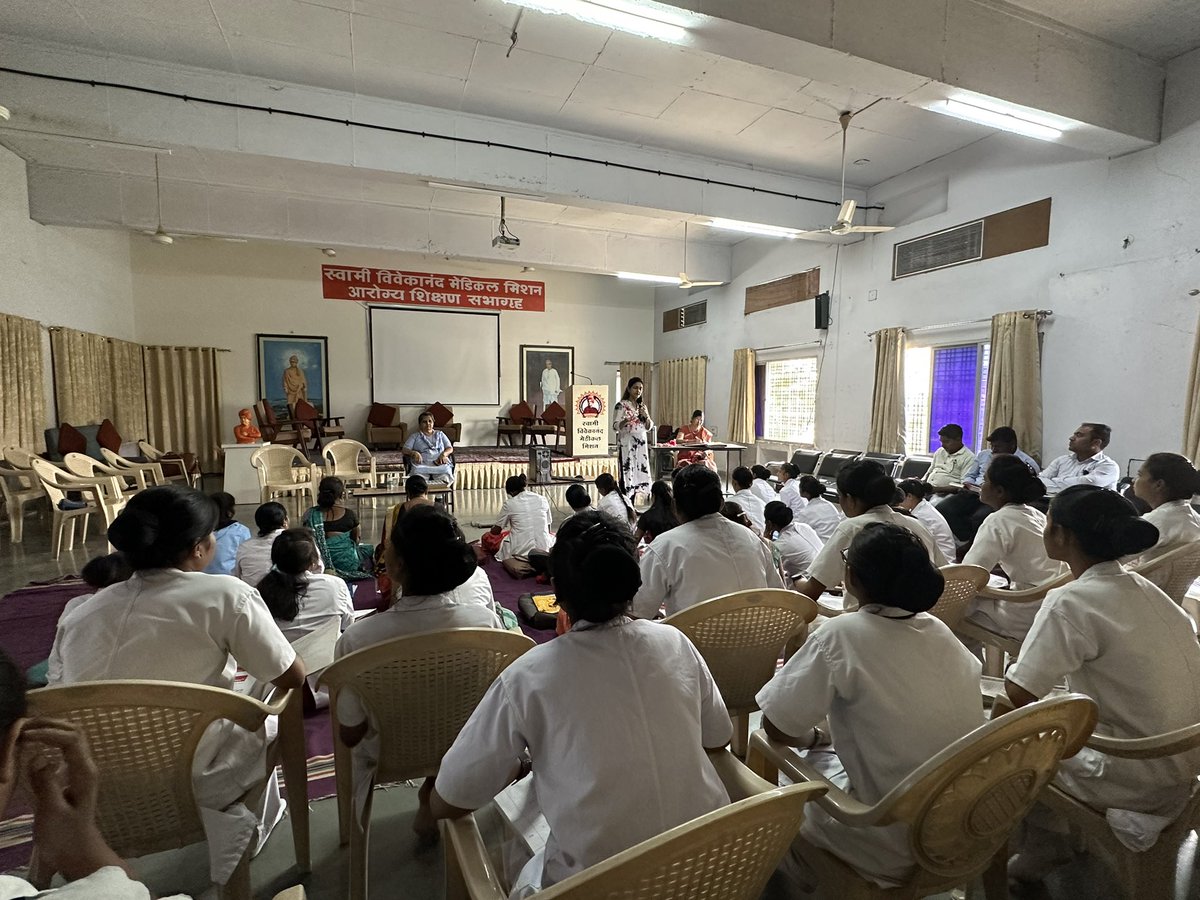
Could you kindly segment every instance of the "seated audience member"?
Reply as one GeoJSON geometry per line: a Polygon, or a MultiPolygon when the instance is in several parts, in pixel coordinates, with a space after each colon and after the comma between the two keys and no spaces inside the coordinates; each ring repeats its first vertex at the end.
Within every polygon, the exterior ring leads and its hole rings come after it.
{"type": "MultiPolygon", "coordinates": [[[[805,475],[798,479],[798,491],[804,502],[799,511],[789,501],[789,507],[793,509],[794,521],[806,524],[813,528],[822,540],[827,542],[832,536],[839,524],[845,519],[845,515],[839,507],[825,498],[826,487],[813,475],[805,475]]],[[[781,489],[781,500],[784,493],[781,489]]]]}
{"type": "Polygon", "coordinates": [[[899,489],[903,495],[899,507],[909,512],[927,528],[948,561],[953,562],[957,556],[957,545],[952,532],[944,517],[927,499],[932,493],[932,489],[927,483],[914,479],[908,479],[900,483],[899,489]]]}
{"type": "Polygon", "coordinates": [[[786,578],[793,581],[806,573],[824,544],[815,531],[809,525],[794,522],[791,509],[778,499],[766,504],[764,512],[767,525],[765,535],[773,538],[774,545],[779,555],[783,573],[786,578]]]}
{"type": "MultiPolygon", "coordinates": [[[[357,622],[344,631],[335,648],[335,659],[370,646],[407,635],[453,628],[501,628],[501,624],[491,608],[474,601],[463,602],[461,591],[479,570],[475,554],[452,516],[433,506],[420,506],[399,518],[384,553],[389,575],[400,590],[400,595],[386,610],[357,622]]],[[[372,787],[379,750],[378,738],[359,697],[351,690],[339,694],[336,712],[341,738],[353,751],[353,776],[355,803],[360,810],[372,787]]],[[[434,780],[427,777],[419,792],[419,809],[412,828],[424,841],[436,840],[437,828],[429,814],[429,799],[434,780]]]]}
{"type": "MultiPolygon", "coordinates": [[[[258,534],[239,545],[232,574],[254,587],[271,569],[271,551],[275,538],[289,527],[289,517],[286,509],[281,503],[272,501],[259,505],[254,514],[258,534]]],[[[317,571],[323,571],[323,567],[317,571]]]]}
{"type": "MultiPolygon", "coordinates": [[[[963,559],[964,564],[981,566],[990,572],[999,564],[1010,580],[1012,590],[1026,590],[1059,577],[1064,571],[1062,564],[1048,557],[1042,540],[1047,518],[1042,512],[1029,505],[1043,497],[1045,488],[1037,475],[1016,455],[1001,455],[994,457],[986,473],[980,495],[987,507],[995,512],[984,520],[971,547],[963,559]]],[[[1011,603],[986,599],[974,599],[970,607],[967,619],[1012,638],[1024,639],[1042,602],[1011,603]]]]}
{"type": "Polygon", "coordinates": [[[328,571],[349,581],[366,579],[373,576],[374,564],[374,547],[360,543],[361,529],[357,514],[345,504],[345,486],[342,480],[334,476],[326,476],[319,482],[316,499],[318,504],[311,508],[305,516],[304,525],[313,532],[316,545],[328,571]]]}
{"type": "Polygon", "coordinates": [[[1111,440],[1111,427],[1096,423],[1083,423],[1068,439],[1068,452],[1052,460],[1040,474],[1048,495],[1056,494],[1071,486],[1089,484],[1114,491],[1120,478],[1120,469],[1116,461],[1106,456],[1103,452],[1111,440]]]}
{"type": "Polygon", "coordinates": [[[803,481],[800,477],[798,467],[791,463],[784,463],[781,467],[779,473],[780,488],[777,499],[785,503],[792,509],[794,518],[798,518],[808,502],[808,498],[804,496],[801,489],[803,481]]]}
{"type": "Polygon", "coordinates": [[[777,500],[778,495],[771,481],[770,471],[764,465],[755,465],[750,468],[754,479],[751,485],[752,491],[764,504],[777,500]]]}
{"type": "Polygon", "coordinates": [[[750,469],[740,465],[731,472],[731,481],[735,491],[732,499],[740,505],[743,511],[750,519],[760,534],[765,531],[765,519],[763,513],[765,503],[752,491],[752,485],[755,479],[750,469]]]}
{"type": "MultiPolygon", "coordinates": [[[[179,486],[159,486],[136,494],[109,527],[108,540],[124,555],[134,572],[130,579],[102,589],[60,623],[58,651],[62,661],[61,684],[113,679],[140,679],[183,682],[230,689],[234,688],[232,659],[259,682],[271,682],[282,688],[298,688],[304,683],[305,667],[278,627],[256,589],[231,576],[204,574],[215,551],[214,528],[218,519],[217,505],[201,492],[179,486]]],[[[211,727],[197,750],[194,774],[197,803],[203,810],[226,811],[220,818],[210,817],[206,828],[215,883],[224,884],[245,847],[258,835],[259,847],[282,815],[283,806],[273,777],[259,808],[251,812],[236,802],[264,771],[266,740],[275,725],[273,721],[255,734],[224,721],[211,727]]]]}
{"type": "Polygon", "coordinates": [[[758,530],[742,508],[741,504],[736,501],[731,500],[723,502],[720,511],[721,516],[750,530],[761,538],[762,533],[758,530]]]}
{"type": "Polygon", "coordinates": [[[339,577],[313,572],[320,559],[311,532],[302,528],[284,530],[275,540],[271,554],[272,568],[257,585],[257,589],[286,638],[291,641],[311,632],[332,618],[340,619],[340,631],[348,628],[354,622],[354,608],[350,592],[345,581],[339,577]]]}
{"type": "MultiPolygon", "coordinates": [[[[1200,706],[1200,648],[1187,614],[1151,582],[1122,568],[1119,558],[1149,549],[1160,538],[1156,527],[1138,516],[1130,503],[1116,493],[1093,485],[1074,485],[1060,492],[1050,504],[1044,540],[1048,556],[1067,563],[1076,580],[1048,593],[1015,663],[1006,671],[1006,693],[1017,708],[1045,696],[1058,684],[1092,697],[1100,707],[1095,734],[1127,739],[1158,735],[1195,724],[1200,706]]],[[[1195,791],[1197,774],[1195,753],[1159,759],[1123,759],[1088,748],[1061,762],[1054,782],[1071,796],[1102,812],[1121,843],[1134,850],[1152,846],[1162,829],[1176,819],[1195,791]]],[[[1057,864],[1069,858],[1064,824],[1045,809],[1036,809],[1026,820],[1026,834],[1019,854],[1009,865],[1009,877],[1036,882],[1057,864]]]]}
{"type": "MultiPolygon", "coordinates": [[[[20,777],[24,785],[24,799],[32,804],[34,830],[39,861],[50,871],[59,872],[67,883],[43,893],[19,877],[0,874],[0,898],[56,898],[60,900],[150,900],[151,894],[141,882],[133,880],[132,869],[108,847],[95,821],[95,806],[98,789],[97,774],[83,732],[73,723],[43,718],[29,718],[23,677],[11,659],[0,650],[0,817],[4,812],[20,777]]],[[[172,900],[187,900],[178,894],[172,900]]]]}
{"type": "Polygon", "coordinates": [[[987,438],[990,447],[979,452],[963,479],[962,490],[938,503],[938,510],[946,520],[958,541],[971,541],[981,522],[993,511],[981,502],[979,492],[987,470],[993,458],[999,455],[1016,455],[1037,475],[1041,468],[1033,458],[1019,449],[1015,430],[1007,426],[999,426],[987,438]]]}
{"type": "MultiPolygon", "coordinates": [[[[526,864],[510,896],[522,896],[560,881],[642,841],[728,804],[728,796],[706,753],[722,749],[732,736],[732,726],[719,691],[701,655],[680,631],[626,616],[640,580],[632,536],[611,519],[586,511],[563,524],[550,559],[557,600],[574,624],[565,634],[522,655],[498,676],[442,761],[432,802],[435,817],[455,819],[490,802],[509,783],[532,769],[536,796],[550,831],[545,849],[526,864]],[[519,763],[527,751],[532,762],[519,763]]],[[[703,466],[687,466],[714,479],[718,476],[703,466]]],[[[675,531],[652,543],[655,548],[675,531]]]]}
{"type": "Polygon", "coordinates": [[[454,451],[453,444],[445,433],[434,429],[434,419],[432,413],[424,412],[418,418],[418,430],[408,437],[404,445],[403,451],[410,464],[410,474],[423,475],[428,481],[448,484],[453,482],[453,469],[451,458],[454,451]]]}
{"type": "MultiPolygon", "coordinates": [[[[1200,474],[1185,457],[1172,453],[1161,452],[1152,454],[1145,460],[1134,483],[1134,493],[1151,507],[1151,511],[1144,514],[1143,518],[1153,524],[1159,531],[1159,540],[1152,548],[1141,555],[1137,562],[1145,563],[1185,544],[1200,541],[1200,517],[1191,504],[1191,499],[1200,489],[1200,474]]],[[[1149,573],[1146,577],[1161,587],[1167,583],[1171,573],[1167,567],[1149,573]]]]}
{"type": "Polygon", "coordinates": [[[575,483],[568,486],[565,492],[565,498],[567,503],[571,510],[571,515],[575,515],[591,507],[591,497],[586,487],[582,484],[575,483]]]}
{"type": "Polygon", "coordinates": [[[383,564],[382,553],[388,542],[390,533],[399,517],[409,509],[419,506],[430,506],[435,503],[428,495],[428,482],[422,475],[409,475],[405,481],[405,500],[392,506],[386,516],[379,544],[376,548],[375,555],[377,587],[381,595],[388,596],[393,587],[383,564]]]}
{"type": "Polygon", "coordinates": [[[623,523],[632,531],[636,522],[636,514],[630,502],[619,489],[617,482],[612,474],[605,472],[597,476],[594,482],[600,497],[597,509],[602,513],[611,517],[616,521],[623,523]]]}
{"type": "MultiPolygon", "coordinates": [[[[831,619],[816,629],[756,698],[763,711],[763,727],[772,738],[799,748],[812,748],[832,741],[844,771],[833,780],[860,802],[873,805],[922,764],[983,723],[979,697],[981,665],[943,622],[928,614],[942,593],[944,577],[930,562],[927,549],[914,534],[894,524],[870,522],[853,537],[844,562],[846,588],[862,600],[858,611],[831,619]],[[820,727],[828,716],[829,734],[820,727]]],[[[863,877],[885,887],[897,885],[912,873],[913,865],[907,826],[857,827],[840,824],[815,804],[808,806],[800,832],[802,839],[842,859],[863,877]]],[[[784,870],[806,868],[797,860],[786,860],[784,870]]]]}
{"type": "Polygon", "coordinates": [[[216,542],[216,550],[212,561],[205,571],[209,574],[219,574],[228,575],[233,573],[238,549],[242,543],[251,538],[251,533],[246,526],[236,521],[236,500],[230,493],[219,492],[211,495],[219,510],[219,518],[214,535],[216,542]]]}
{"type": "MultiPolygon", "coordinates": [[[[705,443],[713,440],[713,435],[704,425],[704,414],[702,410],[694,410],[689,425],[682,426],[676,431],[675,440],[680,443],[705,443]]],[[[684,465],[697,464],[702,464],[716,472],[716,465],[712,451],[700,449],[689,450],[685,449],[676,454],[676,468],[684,465]]]]}
{"type": "MultiPolygon", "coordinates": [[[[81,568],[80,578],[95,591],[126,580],[132,576],[132,570],[128,562],[121,553],[116,552],[93,558],[81,568]]],[[[61,680],[62,664],[60,653],[60,637],[57,625],[56,634],[48,660],[31,667],[28,674],[29,680],[41,686],[50,683],[56,683],[61,680]]],[[[88,593],[68,600],[57,620],[59,625],[66,619],[68,615],[90,598],[94,594],[88,593]]]]}
{"type": "Polygon", "coordinates": [[[724,500],[719,475],[703,466],[687,466],[674,477],[673,490],[676,513],[681,525],[656,538],[641,558],[641,586],[633,600],[634,615],[644,618],[653,618],[664,604],[668,615],[714,597],[744,589],[783,586],[768,546],[751,531],[723,517],[720,512],[724,500]]]}
{"type": "Polygon", "coordinates": [[[540,494],[526,490],[527,479],[524,474],[508,477],[505,486],[507,497],[503,505],[497,522],[491,529],[493,536],[508,531],[500,543],[496,558],[513,578],[523,578],[533,574],[537,567],[531,563],[531,554],[540,553],[545,554],[553,544],[554,539],[549,530],[552,518],[548,501],[540,494]]]}
{"type": "Polygon", "coordinates": [[[671,530],[679,525],[679,521],[675,514],[673,498],[670,483],[661,479],[651,485],[651,507],[638,518],[634,537],[636,543],[650,543],[659,535],[671,530]]]}
{"type": "MultiPolygon", "coordinates": [[[[836,482],[840,505],[847,518],[836,527],[810,567],[808,578],[795,587],[816,601],[827,588],[839,585],[843,574],[842,551],[848,549],[856,534],[872,522],[892,523],[915,534],[925,546],[934,565],[938,567],[947,564],[946,558],[925,526],[914,517],[893,510],[889,505],[896,491],[895,483],[877,462],[870,460],[855,460],[844,465],[837,474],[836,482]]],[[[848,586],[844,603],[847,609],[856,608],[857,602],[848,586]]]]}
{"type": "Polygon", "coordinates": [[[975,459],[975,454],[963,443],[963,431],[960,425],[951,423],[943,426],[938,433],[941,446],[934,454],[932,463],[925,478],[936,494],[951,494],[960,490],[965,476],[975,459]]]}

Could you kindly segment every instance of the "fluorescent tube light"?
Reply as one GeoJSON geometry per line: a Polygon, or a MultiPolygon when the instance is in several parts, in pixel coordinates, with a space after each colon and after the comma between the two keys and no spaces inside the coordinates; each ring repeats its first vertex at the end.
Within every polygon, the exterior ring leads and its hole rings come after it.
{"type": "Polygon", "coordinates": [[[541,201],[545,200],[545,196],[532,194],[509,191],[505,189],[496,189],[433,181],[426,181],[427,185],[432,188],[442,190],[449,190],[461,192],[483,194],[493,196],[541,201]]]}
{"type": "Polygon", "coordinates": [[[1045,141],[1054,141],[1061,137],[1063,130],[1022,117],[1014,113],[984,107],[954,99],[949,99],[934,105],[933,110],[953,117],[997,128],[1006,131],[1045,141]]]}
{"type": "Polygon", "coordinates": [[[551,14],[565,14],[583,21],[620,31],[677,43],[686,39],[688,20],[677,14],[629,0],[503,0],[507,3],[551,14]]]}
{"type": "Polygon", "coordinates": [[[642,273],[620,272],[616,272],[616,277],[623,280],[628,280],[675,285],[679,285],[681,280],[677,277],[655,275],[642,273]]]}
{"type": "Polygon", "coordinates": [[[720,218],[715,218],[708,222],[709,227],[755,235],[793,239],[803,232],[799,229],[720,218]]]}

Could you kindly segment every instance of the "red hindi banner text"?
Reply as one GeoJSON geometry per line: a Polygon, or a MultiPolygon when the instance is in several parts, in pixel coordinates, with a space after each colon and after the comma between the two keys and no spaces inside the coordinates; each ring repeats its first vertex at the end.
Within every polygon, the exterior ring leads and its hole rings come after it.
{"type": "Polygon", "coordinates": [[[377,268],[322,265],[322,289],[324,299],[363,301],[431,308],[451,308],[493,310],[545,311],[545,282],[495,278],[413,272],[377,268]]]}

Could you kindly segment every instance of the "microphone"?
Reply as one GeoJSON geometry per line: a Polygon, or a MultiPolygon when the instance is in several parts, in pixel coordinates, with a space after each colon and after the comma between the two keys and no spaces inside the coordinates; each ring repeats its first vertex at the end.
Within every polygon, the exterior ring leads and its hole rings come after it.
{"type": "Polygon", "coordinates": [[[586,379],[589,385],[594,384],[591,378],[578,372],[572,371],[570,375],[574,378],[582,378],[586,379]]]}

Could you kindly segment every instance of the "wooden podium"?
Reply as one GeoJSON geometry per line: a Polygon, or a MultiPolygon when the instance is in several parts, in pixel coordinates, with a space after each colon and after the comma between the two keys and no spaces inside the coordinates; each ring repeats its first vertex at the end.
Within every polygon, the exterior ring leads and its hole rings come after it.
{"type": "Polygon", "coordinates": [[[602,384],[574,384],[566,388],[567,432],[566,452],[568,456],[579,458],[609,456],[609,442],[612,431],[612,414],[609,404],[609,386],[602,384]]]}

